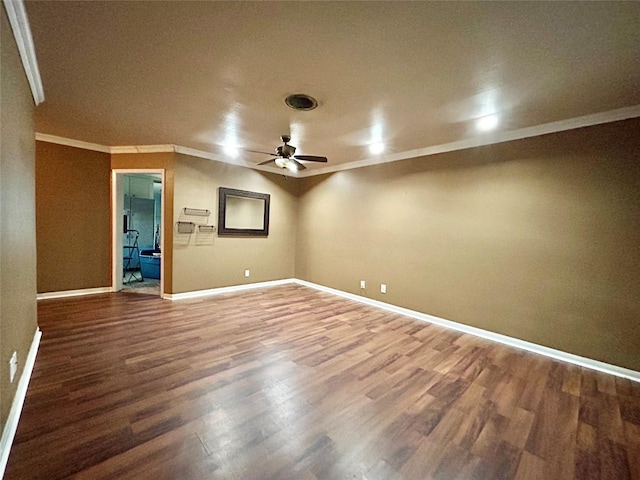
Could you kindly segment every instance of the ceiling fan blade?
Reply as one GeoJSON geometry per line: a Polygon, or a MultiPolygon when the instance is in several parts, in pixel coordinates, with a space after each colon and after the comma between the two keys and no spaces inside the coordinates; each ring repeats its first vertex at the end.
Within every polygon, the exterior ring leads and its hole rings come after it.
{"type": "Polygon", "coordinates": [[[325,157],[320,156],[304,155],[294,155],[293,159],[294,158],[298,160],[308,161],[317,162],[326,162],[329,160],[325,157]]]}
{"type": "Polygon", "coordinates": [[[275,162],[275,159],[271,159],[257,164],[258,165],[265,165],[270,163],[275,162]]]}
{"type": "Polygon", "coordinates": [[[293,158],[289,160],[294,163],[296,166],[296,170],[300,171],[301,170],[305,170],[307,167],[302,164],[293,158]]]}

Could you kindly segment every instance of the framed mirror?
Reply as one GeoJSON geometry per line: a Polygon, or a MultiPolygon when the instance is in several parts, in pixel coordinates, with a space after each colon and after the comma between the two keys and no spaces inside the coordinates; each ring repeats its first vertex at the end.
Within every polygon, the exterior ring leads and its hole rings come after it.
{"type": "Polygon", "coordinates": [[[269,218],[270,196],[269,194],[219,187],[218,230],[218,235],[223,236],[268,236],[269,230],[269,218]]]}

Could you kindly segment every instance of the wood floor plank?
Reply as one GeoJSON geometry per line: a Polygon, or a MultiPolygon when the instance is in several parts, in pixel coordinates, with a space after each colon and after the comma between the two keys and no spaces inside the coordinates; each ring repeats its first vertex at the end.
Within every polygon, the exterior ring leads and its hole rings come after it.
{"type": "Polygon", "coordinates": [[[174,302],[137,294],[109,294],[40,301],[37,309],[43,336],[6,472],[5,479],[297,479],[394,479],[640,479],[640,384],[580,368],[296,285],[288,285],[174,302]]]}

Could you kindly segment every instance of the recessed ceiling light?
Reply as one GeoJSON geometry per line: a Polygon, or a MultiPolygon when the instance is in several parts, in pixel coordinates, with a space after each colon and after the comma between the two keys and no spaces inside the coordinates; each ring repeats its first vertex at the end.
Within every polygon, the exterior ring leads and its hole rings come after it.
{"type": "Polygon", "coordinates": [[[224,147],[224,152],[229,156],[234,158],[238,157],[239,153],[239,149],[237,147],[228,145],[224,147]]]}
{"type": "Polygon", "coordinates": [[[371,154],[379,154],[383,152],[385,148],[385,146],[383,142],[377,142],[369,145],[369,150],[371,154]]]}
{"type": "Polygon", "coordinates": [[[293,109],[298,110],[307,111],[315,109],[318,105],[318,101],[309,95],[300,93],[298,94],[289,95],[285,100],[286,105],[293,109]]]}
{"type": "Polygon", "coordinates": [[[476,124],[476,128],[481,131],[489,131],[494,129],[498,126],[499,120],[498,115],[488,115],[477,119],[476,124]]]}

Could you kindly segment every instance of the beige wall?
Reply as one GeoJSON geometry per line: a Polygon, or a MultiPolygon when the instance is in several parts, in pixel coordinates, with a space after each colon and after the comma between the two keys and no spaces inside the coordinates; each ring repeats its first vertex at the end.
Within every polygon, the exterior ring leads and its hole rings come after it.
{"type": "Polygon", "coordinates": [[[197,230],[192,234],[179,234],[174,226],[173,291],[177,293],[288,278],[294,276],[296,208],[295,181],[279,175],[269,174],[245,168],[176,153],[174,203],[174,221],[193,221],[217,226],[218,190],[220,186],[271,194],[269,237],[220,237],[215,233],[202,233],[197,230]],[[184,207],[211,210],[211,217],[186,217],[183,212],[184,207]],[[244,278],[244,269],[250,269],[250,278],[244,278]]]}
{"type": "Polygon", "coordinates": [[[0,422],[3,431],[16,391],[16,387],[23,370],[28,352],[36,330],[36,255],[35,232],[35,166],[33,113],[34,105],[33,100],[4,8],[0,7],[0,46],[1,56],[0,105],[0,218],[0,422]],[[9,383],[8,361],[15,350],[18,354],[18,370],[14,382],[9,383]]]}
{"type": "MultiPolygon", "coordinates": [[[[640,370],[639,299],[640,254],[639,199],[640,168],[638,162],[640,123],[637,119],[507,143],[302,179],[293,179],[175,153],[111,155],[111,168],[165,169],[165,232],[172,232],[164,249],[166,293],[177,293],[295,277],[617,365],[640,370]],[[190,235],[179,234],[174,226],[179,219],[217,225],[218,190],[220,186],[271,193],[271,232],[268,238],[230,238],[196,231],[190,235]],[[210,218],[184,217],[183,207],[210,209],[210,218]],[[380,282],[388,285],[388,294],[379,293],[380,282]],[[360,292],[359,280],[367,280],[367,290],[360,292]],[[245,268],[252,270],[249,279],[243,276],[245,268]]],[[[80,168],[70,188],[81,185],[84,168],[80,168]]],[[[76,151],[69,147],[49,146],[62,152],[76,151]]],[[[86,282],[71,289],[97,286],[86,282]]],[[[38,144],[38,157],[45,148],[38,144]]]]}
{"type": "Polygon", "coordinates": [[[37,233],[37,285],[39,293],[111,286],[110,188],[110,158],[109,154],[38,141],[36,145],[36,211],[37,233]]]}
{"type": "Polygon", "coordinates": [[[296,260],[296,277],[565,351],[640,371],[640,161],[640,119],[633,120],[446,154],[302,179],[299,203],[296,260]],[[359,292],[360,279],[367,280],[367,290],[359,292]],[[380,294],[380,282],[388,285],[388,294],[380,294]]]}
{"type": "Polygon", "coordinates": [[[244,168],[173,153],[123,154],[111,155],[37,141],[38,175],[38,253],[38,287],[41,292],[109,286],[111,282],[110,248],[110,169],[163,169],[165,173],[165,190],[163,198],[164,217],[165,241],[163,251],[165,293],[177,293],[294,277],[296,207],[295,182],[279,175],[267,174],[244,168]],[[219,185],[271,194],[270,236],[266,238],[246,238],[222,237],[197,231],[191,235],[178,234],[174,223],[180,219],[217,225],[217,198],[219,185]],[[183,207],[210,209],[210,218],[184,218],[183,207]],[[81,212],[74,212],[74,204],[85,205],[81,212]],[[249,278],[244,277],[244,269],[252,271],[249,278]],[[93,265],[89,270],[82,265],[93,265]],[[90,254],[96,258],[84,258],[90,254]]]}

